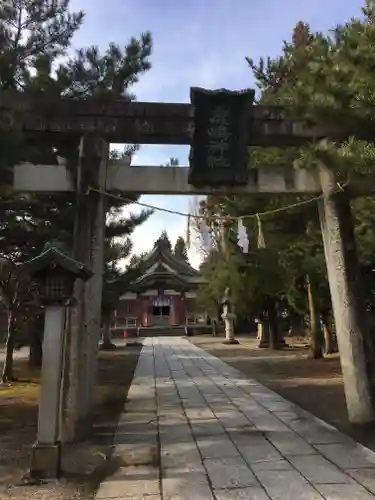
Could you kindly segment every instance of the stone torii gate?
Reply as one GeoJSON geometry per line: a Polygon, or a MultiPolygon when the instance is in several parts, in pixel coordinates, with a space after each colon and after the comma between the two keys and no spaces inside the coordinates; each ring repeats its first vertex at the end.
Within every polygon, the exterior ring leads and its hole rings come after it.
{"type": "MultiPolygon", "coordinates": [[[[95,142],[101,145],[100,160],[94,173],[94,186],[99,192],[110,191],[145,194],[217,194],[240,193],[272,195],[283,193],[300,194],[323,194],[319,207],[320,219],[334,314],[337,331],[349,418],[354,423],[364,423],[373,420],[372,396],[369,378],[366,373],[366,339],[369,333],[359,308],[351,307],[357,300],[357,282],[354,277],[358,270],[347,266],[350,255],[356,251],[346,243],[345,214],[340,211],[334,174],[323,165],[316,171],[302,169],[269,167],[248,170],[241,162],[247,154],[247,145],[284,147],[299,145],[309,140],[326,137],[339,138],[340,132],[314,127],[307,128],[303,123],[291,119],[283,108],[254,105],[245,99],[239,109],[234,104],[234,93],[218,91],[211,93],[204,91],[206,102],[198,90],[193,96],[191,104],[148,103],[96,100],[49,99],[43,95],[31,95],[7,92],[0,95],[0,120],[10,128],[14,127],[14,114],[19,115],[24,132],[36,132],[52,138],[59,134],[83,136],[81,158],[90,158],[89,151],[95,142]],[[193,167],[168,167],[132,166],[126,161],[121,165],[108,163],[108,142],[148,144],[193,145],[193,167]],[[210,134],[201,139],[211,122],[217,125],[218,115],[209,114],[210,109],[226,111],[227,139],[232,125],[232,144],[217,136],[213,147],[210,134]],[[233,154],[233,149],[242,148],[242,155],[235,157],[238,164],[230,164],[223,143],[233,154]],[[219,155],[202,157],[202,142],[215,148],[219,155]],[[204,163],[220,162],[217,176],[214,169],[205,168],[204,163]],[[234,174],[228,179],[228,165],[234,174]],[[199,179],[199,167],[204,174],[199,179]]],[[[41,165],[21,164],[14,167],[14,189],[25,192],[53,192],[76,191],[83,207],[89,212],[83,196],[82,185],[75,185],[65,165],[41,165]]],[[[96,209],[93,222],[95,246],[91,252],[94,276],[87,286],[89,296],[97,305],[100,296],[103,265],[104,217],[104,195],[98,193],[89,207],[96,209]]],[[[372,179],[353,179],[347,190],[355,195],[374,192],[372,179]]],[[[89,357],[96,356],[100,308],[91,323],[96,330],[89,357]]],[[[89,234],[84,229],[83,213],[77,236],[82,244],[89,234]]],[[[76,402],[84,400],[82,414],[88,411],[89,401],[76,391],[76,402]]],[[[89,359],[85,371],[86,385],[93,366],[89,359]]],[[[77,340],[75,357],[82,355],[82,345],[77,340]]]]}

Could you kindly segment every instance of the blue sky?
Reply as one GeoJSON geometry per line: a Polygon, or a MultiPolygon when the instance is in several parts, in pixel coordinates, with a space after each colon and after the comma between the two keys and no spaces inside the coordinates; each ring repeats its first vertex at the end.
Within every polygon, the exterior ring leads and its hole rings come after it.
{"type": "MultiPolygon", "coordinates": [[[[125,45],[131,36],[138,36],[142,31],[150,30],[154,40],[154,52],[151,59],[152,68],[133,89],[140,101],[189,102],[189,90],[192,85],[210,88],[221,88],[242,89],[253,85],[252,75],[245,61],[245,55],[257,59],[262,56],[275,56],[280,53],[283,40],[290,39],[292,30],[296,23],[301,20],[309,23],[313,30],[324,31],[359,14],[364,0],[188,0],[71,0],[72,9],[83,9],[86,13],[85,23],[73,41],[76,48],[91,45],[97,45],[104,50],[111,41],[125,45]]],[[[134,252],[148,251],[163,229],[167,231],[173,243],[179,235],[186,236],[186,221],[184,217],[165,214],[158,212],[134,233],[134,252]]],[[[140,165],[159,165],[166,162],[170,156],[178,157],[181,165],[188,165],[188,147],[160,146],[143,146],[132,163],[140,165]]],[[[163,196],[142,196],[143,202],[188,213],[192,203],[191,197],[163,196]]],[[[199,258],[193,247],[190,252],[191,263],[198,266],[199,258]]]]}

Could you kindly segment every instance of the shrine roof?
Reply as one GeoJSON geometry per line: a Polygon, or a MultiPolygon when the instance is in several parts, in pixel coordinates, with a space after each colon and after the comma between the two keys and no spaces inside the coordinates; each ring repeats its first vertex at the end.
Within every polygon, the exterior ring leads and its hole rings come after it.
{"type": "Polygon", "coordinates": [[[153,278],[158,279],[170,279],[196,286],[203,282],[200,272],[193,268],[188,262],[173,255],[167,243],[160,238],[156,242],[153,249],[145,260],[145,270],[141,277],[136,280],[135,284],[140,284],[153,278]]]}

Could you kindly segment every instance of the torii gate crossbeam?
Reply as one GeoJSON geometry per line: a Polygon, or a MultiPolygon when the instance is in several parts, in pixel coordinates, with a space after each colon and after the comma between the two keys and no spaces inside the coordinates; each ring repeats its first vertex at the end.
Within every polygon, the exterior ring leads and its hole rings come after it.
{"type": "MultiPolygon", "coordinates": [[[[121,161],[110,163],[107,169],[106,190],[110,192],[116,191],[139,194],[170,195],[232,194],[238,193],[271,195],[280,194],[292,194],[296,195],[311,194],[319,194],[322,190],[318,174],[310,169],[298,169],[270,166],[249,170],[249,180],[247,185],[239,186],[219,187],[215,188],[211,186],[195,187],[188,183],[189,167],[130,166],[130,158],[129,161],[121,161]]],[[[64,165],[36,165],[25,163],[14,166],[13,186],[16,191],[25,192],[71,192],[75,190],[70,174],[64,165]]],[[[352,196],[368,195],[375,192],[375,177],[371,175],[351,179],[348,189],[352,196]]]]}

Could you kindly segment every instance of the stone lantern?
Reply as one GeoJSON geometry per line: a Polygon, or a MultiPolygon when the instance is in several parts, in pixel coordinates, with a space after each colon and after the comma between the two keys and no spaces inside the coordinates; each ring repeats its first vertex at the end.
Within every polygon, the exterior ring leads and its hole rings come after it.
{"type": "Polygon", "coordinates": [[[67,306],[72,305],[73,290],[76,279],[87,280],[93,275],[86,266],[71,259],[61,244],[55,243],[46,245],[44,250],[39,256],[25,263],[24,267],[39,286],[41,300],[45,307],[45,316],[43,346],[43,355],[40,397],[39,403],[37,439],[32,449],[30,473],[40,478],[55,478],[60,475],[61,461],[61,450],[59,422],[61,400],[60,402],[63,361],[63,352],[67,306]]]}
{"type": "Polygon", "coordinates": [[[38,284],[42,302],[46,306],[66,306],[72,304],[73,290],[75,280],[79,278],[86,282],[92,275],[91,271],[83,264],[75,261],[68,255],[62,244],[56,243],[46,245],[44,251],[38,256],[24,264],[25,268],[32,277],[38,284]]]}
{"type": "Polygon", "coordinates": [[[225,339],[223,343],[227,345],[239,344],[238,340],[235,339],[234,327],[234,323],[236,316],[233,312],[233,304],[231,295],[231,291],[229,287],[226,287],[224,295],[222,300],[223,310],[222,319],[224,320],[225,328],[225,339]]]}

